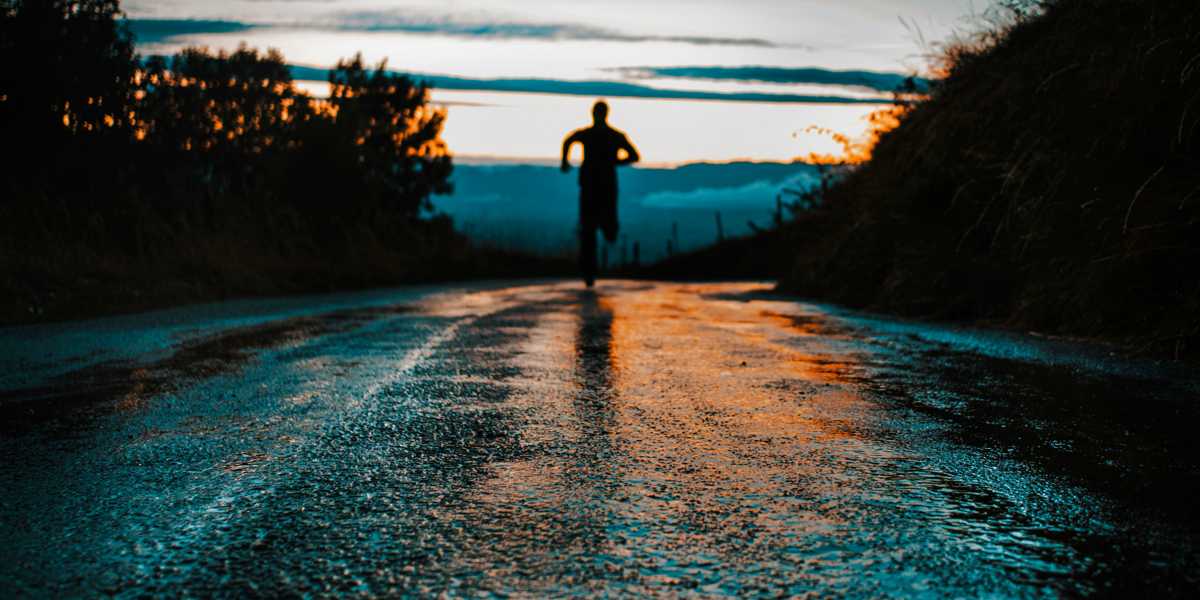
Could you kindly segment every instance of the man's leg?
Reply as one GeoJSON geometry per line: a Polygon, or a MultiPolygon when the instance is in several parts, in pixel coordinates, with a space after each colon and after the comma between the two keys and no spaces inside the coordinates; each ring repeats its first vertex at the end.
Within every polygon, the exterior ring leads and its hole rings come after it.
{"type": "Polygon", "coordinates": [[[580,238],[579,259],[580,270],[585,283],[589,288],[594,285],[596,274],[596,229],[589,219],[582,219],[580,224],[579,233],[580,238]]]}
{"type": "MultiPolygon", "coordinates": [[[[613,187],[604,189],[601,197],[596,200],[596,218],[595,227],[602,233],[606,245],[604,249],[605,254],[604,269],[608,268],[608,257],[607,253],[611,245],[616,242],[618,233],[618,224],[616,212],[616,191],[614,183],[613,187]]],[[[596,242],[594,233],[591,241],[596,242]]]]}
{"type": "Polygon", "coordinates": [[[616,182],[614,181],[611,186],[603,190],[602,198],[599,199],[598,216],[598,221],[597,225],[601,230],[607,243],[612,244],[617,240],[619,225],[617,215],[617,193],[616,182]]]}
{"type": "Polygon", "coordinates": [[[610,221],[601,226],[601,231],[605,240],[609,245],[617,241],[618,233],[618,224],[614,221],[610,221]]]}

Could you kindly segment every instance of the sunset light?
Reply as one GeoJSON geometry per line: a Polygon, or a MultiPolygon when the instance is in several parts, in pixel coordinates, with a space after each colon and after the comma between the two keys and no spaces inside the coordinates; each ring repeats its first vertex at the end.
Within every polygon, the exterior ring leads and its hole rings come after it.
{"type": "Polygon", "coordinates": [[[705,599],[1200,598],[1200,141],[1200,10],[1187,0],[0,0],[0,125],[9,149],[0,165],[0,598],[701,598],[705,599]]]}

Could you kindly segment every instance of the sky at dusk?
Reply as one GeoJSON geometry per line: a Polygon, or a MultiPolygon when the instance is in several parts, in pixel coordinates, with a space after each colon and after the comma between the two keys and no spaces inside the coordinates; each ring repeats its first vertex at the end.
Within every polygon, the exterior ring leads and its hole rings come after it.
{"type": "MultiPolygon", "coordinates": [[[[812,152],[836,152],[832,141],[804,131],[814,125],[857,136],[866,129],[865,115],[879,108],[899,76],[917,72],[924,64],[919,38],[942,39],[987,7],[981,0],[851,0],[633,1],[463,0],[419,1],[341,0],[127,0],[123,5],[143,54],[169,53],[191,44],[230,50],[243,42],[258,48],[277,47],[292,65],[324,69],[359,51],[370,64],[386,58],[390,69],[431,77],[435,100],[450,112],[444,137],[459,160],[553,161],[564,133],[587,123],[590,103],[602,96],[612,104],[612,124],[630,134],[648,164],[666,165],[700,161],[787,160],[812,152]]],[[[325,93],[324,84],[306,82],[301,85],[316,94],[325,93]]]]}

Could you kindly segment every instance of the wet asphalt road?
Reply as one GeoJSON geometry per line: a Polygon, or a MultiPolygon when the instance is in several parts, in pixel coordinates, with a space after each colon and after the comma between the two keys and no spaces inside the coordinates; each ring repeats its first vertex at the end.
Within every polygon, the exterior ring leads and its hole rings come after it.
{"type": "Polygon", "coordinates": [[[698,596],[1002,597],[1104,595],[1193,596],[1200,585],[1200,444],[1196,436],[1200,377],[1185,367],[1115,359],[1099,349],[1034,338],[888,320],[765,294],[769,285],[602,282],[597,293],[554,282],[534,285],[425,288],[196,307],[82,323],[0,330],[0,596],[123,595],[500,595],[643,594],[698,596]]]}

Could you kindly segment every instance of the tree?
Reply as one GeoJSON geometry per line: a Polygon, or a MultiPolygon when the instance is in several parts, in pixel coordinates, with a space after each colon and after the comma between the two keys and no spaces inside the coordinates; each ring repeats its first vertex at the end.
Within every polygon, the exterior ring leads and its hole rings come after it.
{"type": "Polygon", "coordinates": [[[138,137],[167,155],[189,154],[190,158],[178,160],[190,161],[219,192],[228,191],[247,192],[263,174],[265,163],[296,144],[297,124],[313,116],[312,99],[295,89],[290,72],[281,54],[274,49],[264,53],[243,46],[231,53],[212,53],[202,48],[188,48],[171,58],[153,57],[147,60],[138,78],[140,99],[136,107],[138,137]]]}
{"type": "Polygon", "coordinates": [[[450,257],[461,240],[445,218],[420,219],[432,194],[450,192],[451,157],[440,135],[446,112],[430,107],[428,87],[378,68],[368,73],[359,57],[340,63],[330,78],[334,92],[330,100],[314,98],[297,89],[283,57],[274,49],[263,53],[243,46],[229,53],[191,47],[171,57],[136,57],[116,0],[0,0],[0,125],[13,151],[0,176],[0,285],[35,291],[73,285],[77,277],[140,277],[152,287],[163,273],[205,281],[220,281],[226,272],[242,272],[247,279],[228,279],[232,283],[289,279],[306,268],[320,286],[391,282],[431,270],[429,256],[450,257]],[[46,265],[63,273],[55,285],[46,265]],[[275,275],[262,275],[262,265],[275,265],[275,275]]]}
{"type": "Polygon", "coordinates": [[[20,154],[31,162],[46,162],[46,153],[56,151],[68,136],[93,135],[125,131],[129,122],[128,106],[136,66],[133,48],[128,32],[115,20],[120,13],[118,0],[0,0],[0,121],[7,135],[28,145],[20,154]]]}
{"type": "Polygon", "coordinates": [[[422,209],[430,208],[429,195],[449,193],[453,190],[449,179],[452,169],[451,157],[440,135],[445,118],[445,111],[429,107],[429,87],[408,77],[387,73],[385,60],[372,71],[364,69],[361,54],[348,61],[340,61],[328,77],[331,87],[329,110],[336,120],[337,129],[347,140],[356,160],[361,166],[365,180],[375,189],[377,200],[411,218],[416,218],[422,209]]]}

